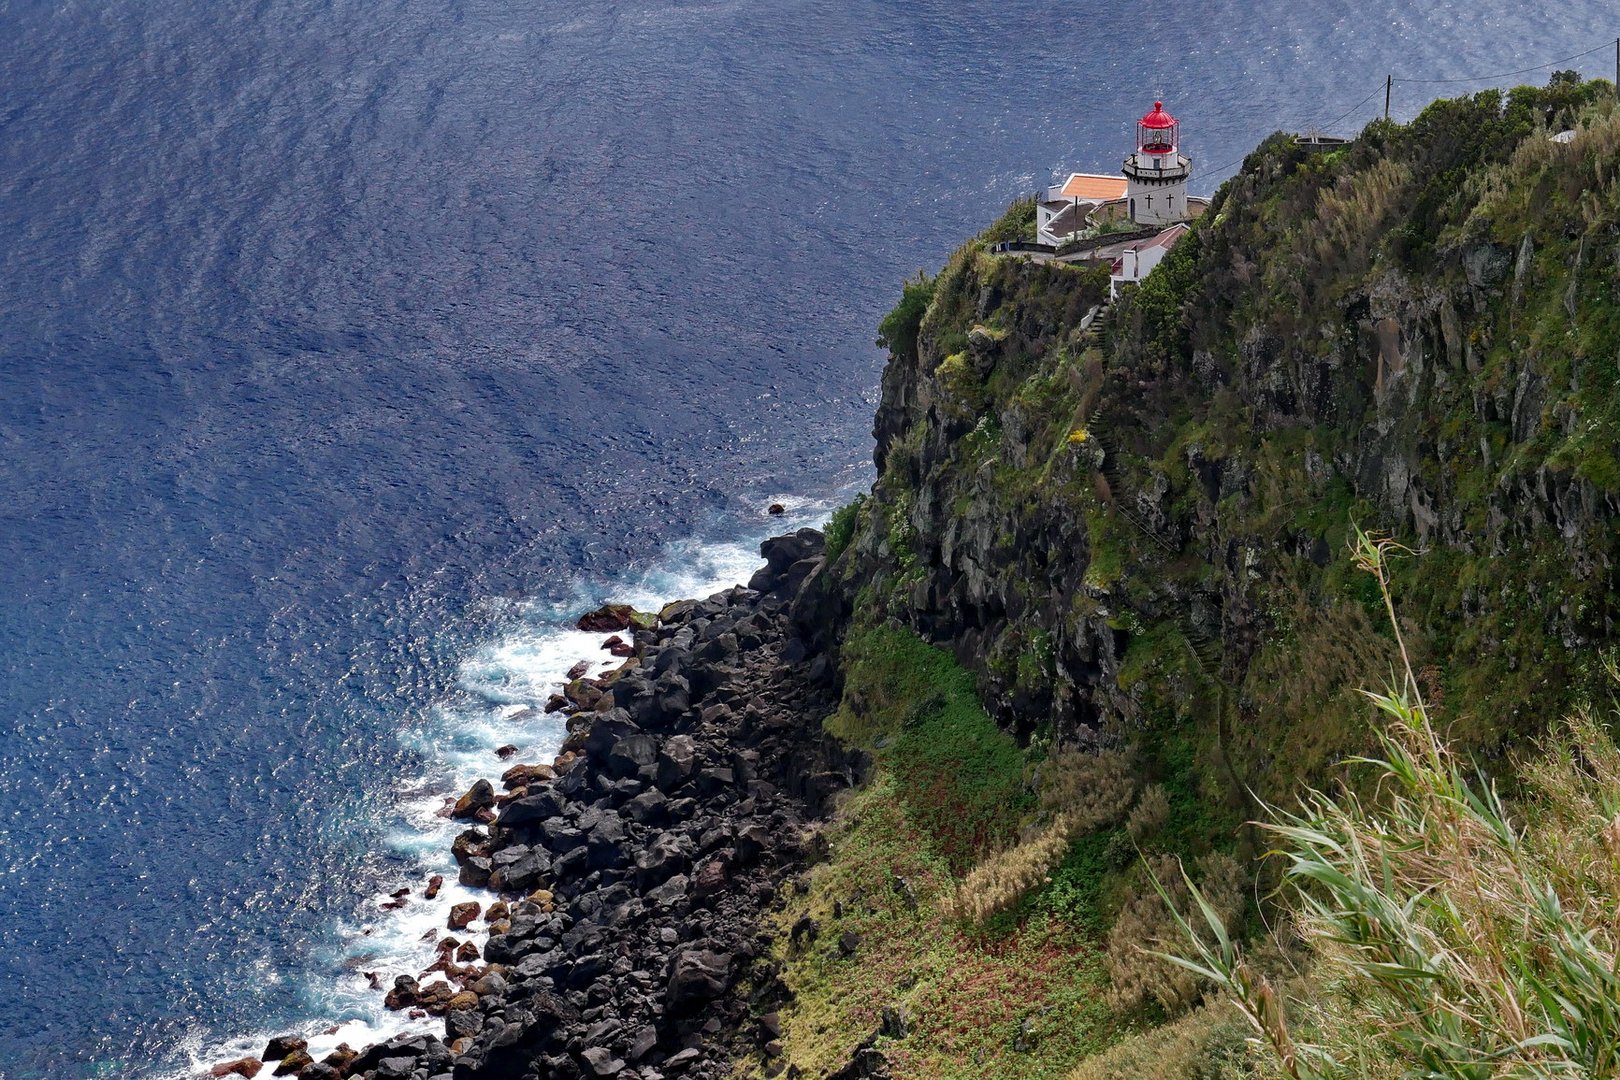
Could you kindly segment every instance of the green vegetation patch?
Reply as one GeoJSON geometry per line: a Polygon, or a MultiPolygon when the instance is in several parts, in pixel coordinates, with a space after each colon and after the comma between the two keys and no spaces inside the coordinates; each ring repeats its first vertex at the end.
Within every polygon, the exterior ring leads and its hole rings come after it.
{"type": "Polygon", "coordinates": [[[900,802],[928,839],[928,847],[959,873],[982,852],[1015,839],[1021,816],[1033,801],[1023,786],[1024,755],[1012,738],[997,727],[979,703],[972,674],[961,667],[950,654],[923,641],[910,631],[884,626],[852,632],[843,648],[846,685],[843,706],[828,721],[828,729],[846,741],[874,750],[893,773],[900,802]]]}
{"type": "MultiPolygon", "coordinates": [[[[793,898],[778,917],[776,956],[795,1002],[782,1011],[784,1058],[808,1077],[826,1076],[844,1065],[856,1047],[881,1031],[886,1010],[902,1024],[878,1040],[897,1080],[1055,1080],[1088,1055],[1116,1042],[1125,1026],[1106,1004],[1107,976],[1095,937],[1069,921],[1039,914],[1003,935],[970,935],[940,910],[956,882],[947,860],[933,853],[933,838],[912,814],[906,789],[895,773],[882,766],[876,778],[848,801],[825,834],[829,857],[810,871],[807,890],[793,898]],[[807,917],[816,923],[815,939],[789,940],[791,929],[807,917]]],[[[745,1063],[746,1075],[758,1075],[762,1060],[745,1063]]]]}

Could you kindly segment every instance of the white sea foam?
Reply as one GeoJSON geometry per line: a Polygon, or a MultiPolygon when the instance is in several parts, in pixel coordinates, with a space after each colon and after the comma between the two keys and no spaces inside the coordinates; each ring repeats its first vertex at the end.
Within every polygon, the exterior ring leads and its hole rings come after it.
{"type": "Polygon", "coordinates": [[[448,935],[483,947],[488,933],[481,917],[462,933],[446,930],[450,907],[470,900],[486,907],[494,895],[460,885],[450,849],[453,838],[468,824],[442,816],[445,807],[481,777],[494,779],[515,762],[550,763],[567,733],[562,717],[543,713],[545,701],[565,684],[567,671],[582,659],[590,662],[593,675],[615,661],[601,647],[607,635],[580,632],[571,625],[579,613],[609,599],[652,611],[673,598],[703,597],[748,580],[760,564],[759,541],[769,535],[823,522],[834,503],[777,494],[765,501],[782,504],[785,513],[764,521],[755,533],[730,542],[678,541],[668,545],[656,563],[618,578],[578,582],[569,598],[520,606],[513,626],[464,657],[458,673],[458,693],[400,728],[398,738],[428,765],[423,773],[395,784],[396,804],[382,842],[413,865],[411,870],[377,892],[362,919],[336,926],[334,957],[346,974],[311,994],[320,1015],[302,1024],[247,1034],[224,1043],[197,1038],[184,1049],[193,1064],[174,1078],[205,1075],[210,1064],[261,1052],[269,1036],[294,1031],[306,1037],[316,1061],[343,1042],[357,1049],[403,1032],[443,1032],[442,1019],[415,1018],[383,1008],[383,995],[399,975],[412,975],[427,985],[443,976],[422,974],[438,958],[438,942],[448,935]],[[432,902],[422,899],[423,889],[432,875],[443,875],[442,890],[432,902]],[[405,905],[392,911],[382,907],[400,887],[411,889],[405,905]],[[506,761],[495,750],[510,744],[519,749],[506,761]]]}

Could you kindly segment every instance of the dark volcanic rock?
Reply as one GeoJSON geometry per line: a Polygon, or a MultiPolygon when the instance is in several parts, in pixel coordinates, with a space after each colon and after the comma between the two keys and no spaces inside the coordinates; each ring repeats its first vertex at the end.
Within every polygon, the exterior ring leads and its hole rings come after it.
{"type": "Polygon", "coordinates": [[[656,759],[658,748],[656,740],[646,733],[635,733],[616,741],[608,752],[606,763],[608,770],[616,776],[627,777],[635,775],[644,767],[653,764],[656,759]]]}
{"type": "Polygon", "coordinates": [[[730,956],[705,950],[692,950],[679,953],[673,962],[667,990],[667,1000],[672,1007],[686,1007],[718,997],[726,991],[730,984],[730,956]]]}
{"type": "Polygon", "coordinates": [[[666,740],[656,760],[656,782],[659,789],[666,793],[672,793],[692,775],[696,768],[696,755],[695,742],[691,736],[678,735],[666,740]]]}
{"type": "MultiPolygon", "coordinates": [[[[658,623],[614,604],[581,620],[600,632],[619,632],[637,656],[598,682],[576,677],[564,693],[573,708],[557,765],[511,765],[500,778],[511,794],[497,800],[487,781],[468,792],[458,810],[499,811],[490,826],[463,830],[452,847],[463,882],[503,893],[483,908],[490,934],[481,951],[474,943],[445,939],[429,974],[399,976],[386,996],[389,1007],[442,1017],[446,1042],[415,1036],[372,1047],[341,1072],[374,1080],[503,1080],[507,1078],[716,1077],[738,1056],[757,1051],[780,1035],[748,1022],[749,1008],[731,989],[760,957],[758,918],[801,864],[798,835],[831,795],[848,784],[860,765],[823,734],[821,722],[837,701],[820,636],[788,618],[799,588],[817,575],[823,538],[811,529],[764,544],[767,565],[750,588],[666,606],[658,623]]],[[[458,931],[473,917],[460,907],[449,925],[458,931]]],[[[778,996],[751,1007],[780,1005],[778,996]]]]}
{"type": "Polygon", "coordinates": [[[625,1069],[623,1061],[613,1057],[610,1051],[599,1047],[593,1047],[583,1051],[580,1056],[590,1075],[596,1077],[610,1077],[619,1075],[625,1069]]]}
{"type": "Polygon", "coordinates": [[[509,791],[554,779],[555,773],[550,766],[543,764],[518,764],[507,769],[501,776],[502,785],[509,791]]]}
{"type": "Polygon", "coordinates": [[[290,1052],[282,1058],[280,1063],[273,1071],[272,1076],[289,1076],[296,1075],[307,1066],[313,1064],[313,1058],[303,1049],[298,1049],[290,1052]]]}
{"type": "Polygon", "coordinates": [[[628,605],[610,603],[579,617],[576,623],[578,630],[595,633],[610,633],[629,629],[632,624],[633,608],[628,605]]]}
{"type": "Polygon", "coordinates": [[[493,787],[488,780],[480,778],[472,786],[457,802],[452,812],[452,816],[458,818],[471,818],[476,816],[478,811],[492,808],[497,800],[493,787]]]}
{"type": "Polygon", "coordinates": [[[261,1057],[265,1061],[279,1061],[296,1051],[307,1049],[308,1044],[305,1038],[293,1035],[281,1035],[269,1040],[261,1057]]]}

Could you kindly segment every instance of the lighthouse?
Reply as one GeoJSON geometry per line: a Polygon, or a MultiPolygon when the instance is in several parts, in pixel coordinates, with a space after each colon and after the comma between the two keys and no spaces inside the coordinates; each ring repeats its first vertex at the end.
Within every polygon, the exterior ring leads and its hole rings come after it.
{"type": "Polygon", "coordinates": [[[1139,225],[1164,225],[1187,220],[1189,216],[1187,188],[1191,173],[1191,160],[1178,150],[1179,125],[1177,120],[1163,109],[1163,102],[1155,102],[1153,110],[1137,122],[1136,151],[1126,158],[1122,171],[1127,182],[1126,198],[1129,217],[1139,225]]]}

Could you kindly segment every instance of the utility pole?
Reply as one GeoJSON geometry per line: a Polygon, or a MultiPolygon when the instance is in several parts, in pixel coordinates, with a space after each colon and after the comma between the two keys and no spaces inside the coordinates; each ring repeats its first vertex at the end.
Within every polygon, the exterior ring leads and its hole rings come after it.
{"type": "Polygon", "coordinates": [[[1616,48],[1616,80],[1615,78],[1617,98],[1620,98],[1620,37],[1617,37],[1615,44],[1616,48]]]}
{"type": "MultiPolygon", "coordinates": [[[[1390,115],[1390,105],[1393,79],[1392,74],[1386,76],[1386,96],[1384,112],[1384,119],[1387,121],[1390,115]]],[[[1620,63],[1620,39],[1617,39],[1617,63],[1620,63]]]]}

